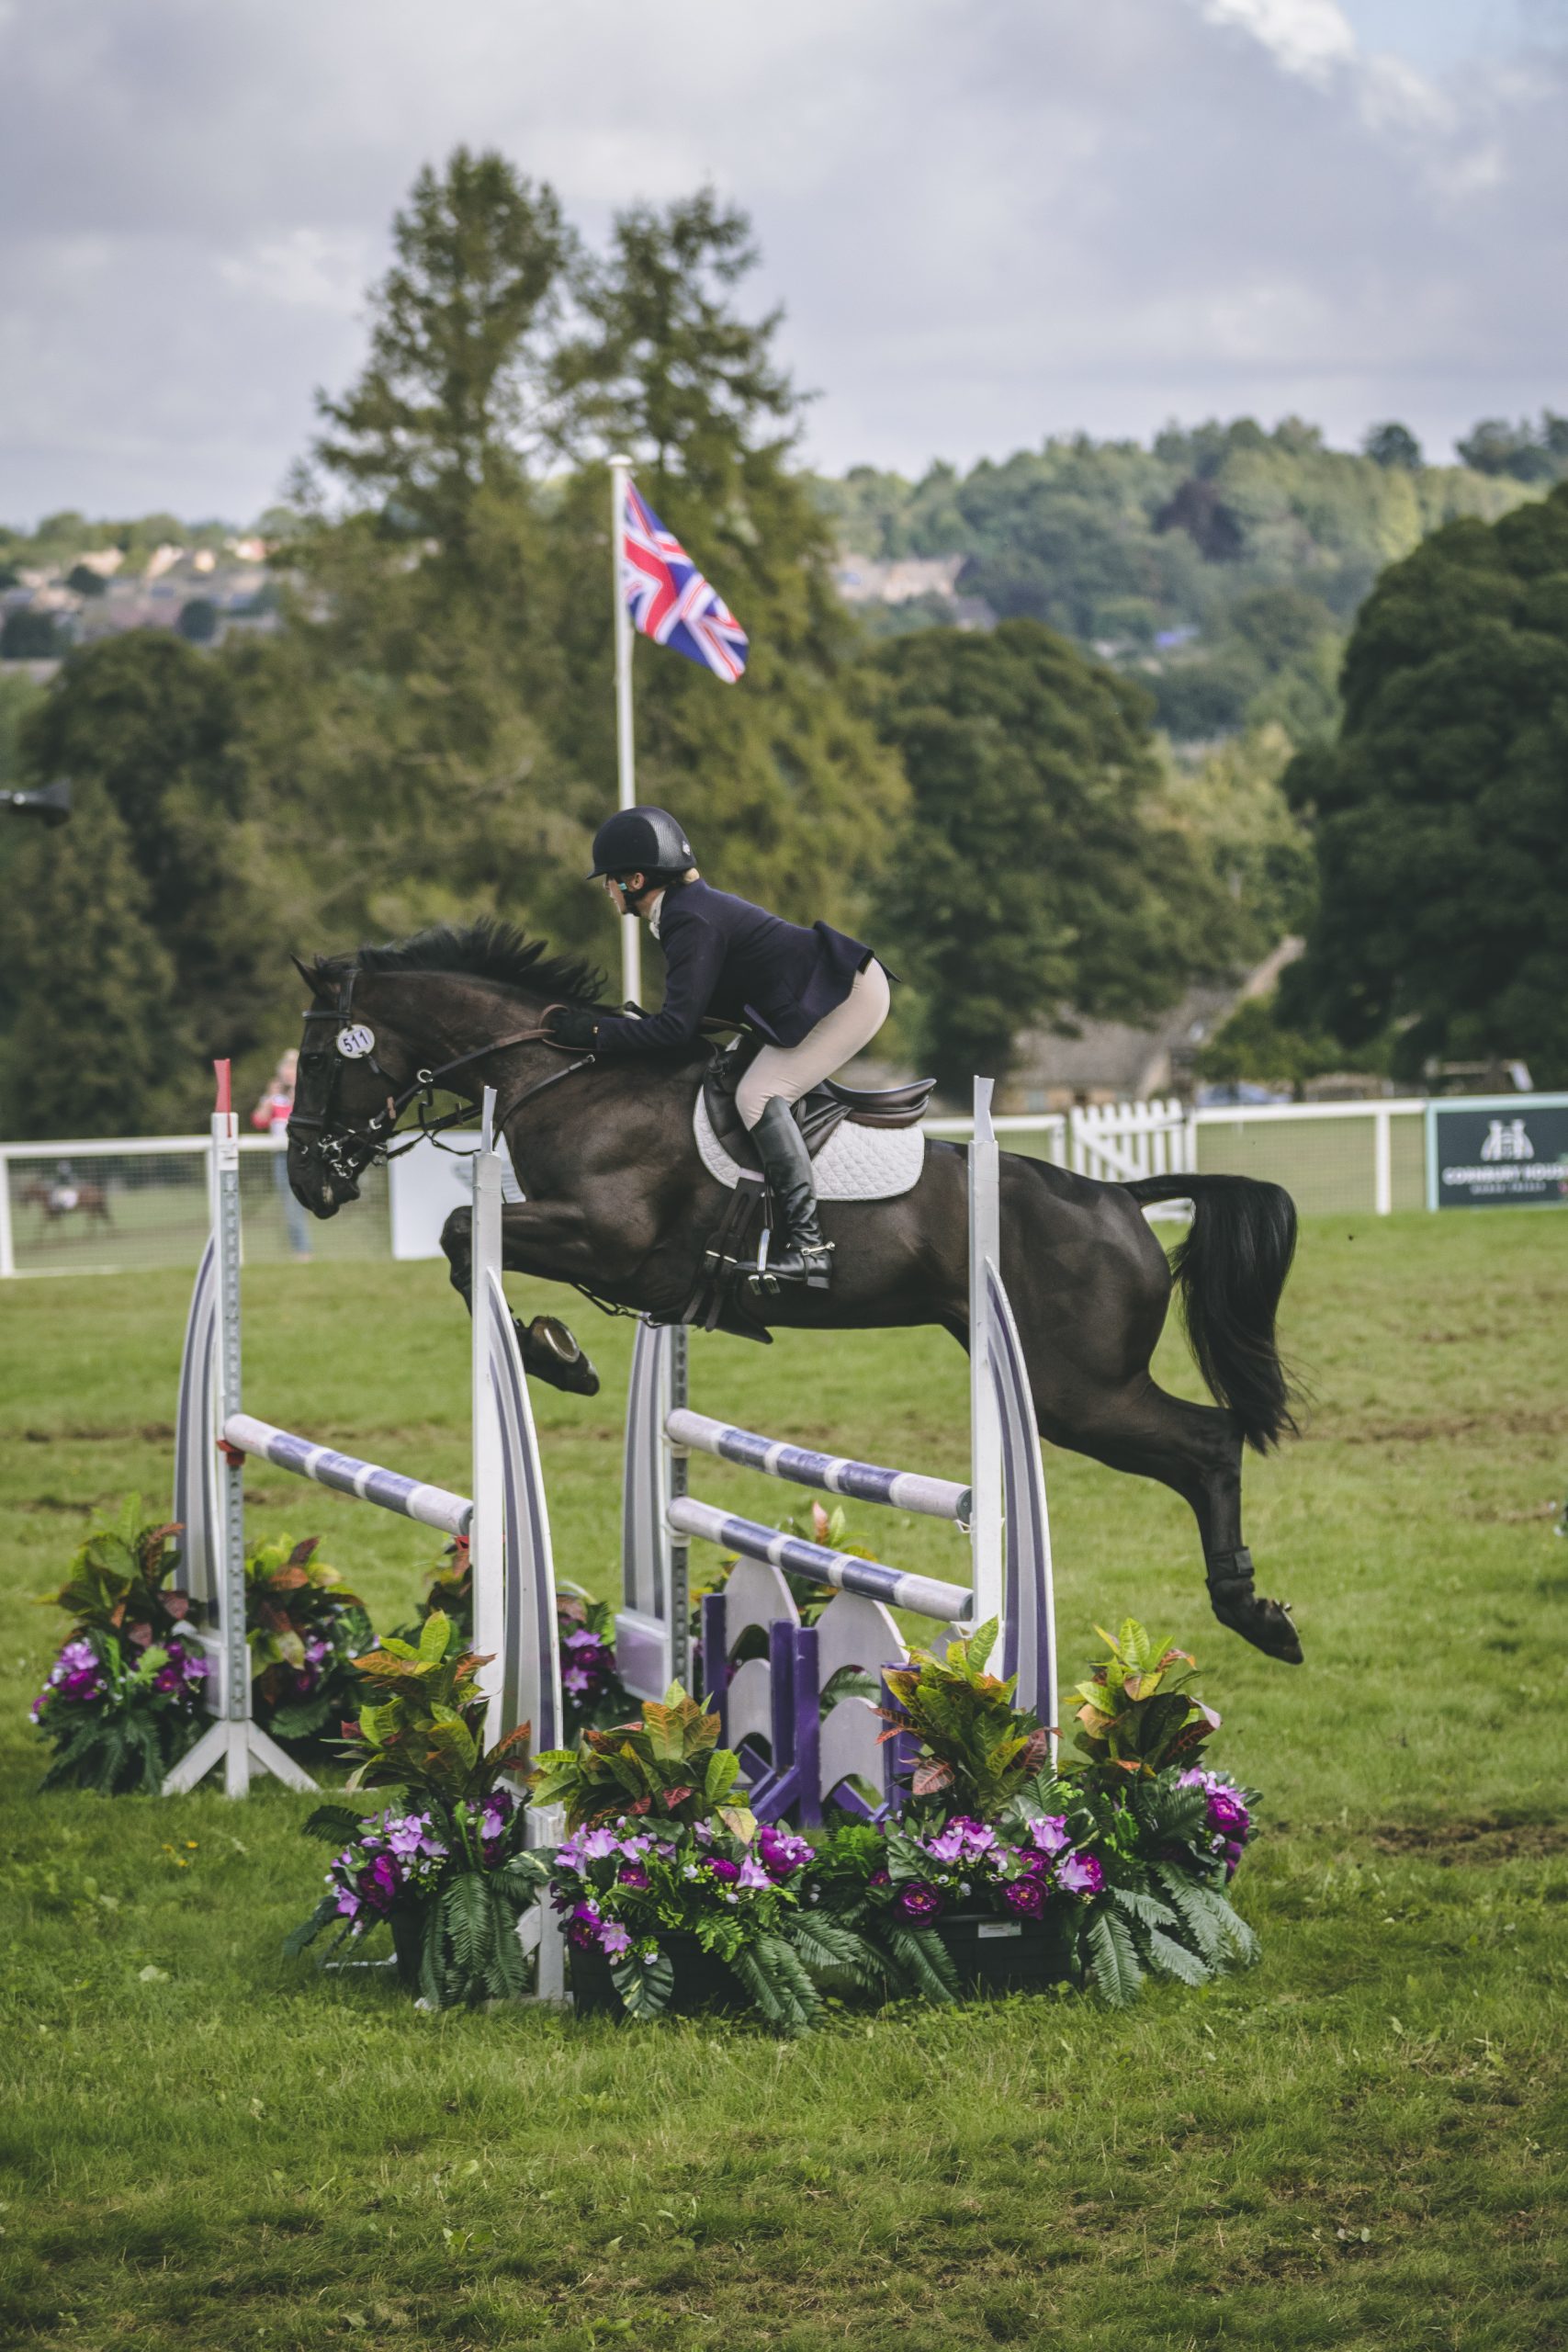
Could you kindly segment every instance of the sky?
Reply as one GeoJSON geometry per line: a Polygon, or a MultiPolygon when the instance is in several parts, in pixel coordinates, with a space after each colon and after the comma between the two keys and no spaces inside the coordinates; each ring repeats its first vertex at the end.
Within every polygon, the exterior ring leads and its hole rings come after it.
{"type": "Polygon", "coordinates": [[[1374,420],[1403,419],[1438,458],[1480,416],[1568,408],[1563,286],[1568,280],[1568,0],[802,0],[716,10],[709,0],[0,0],[0,519],[27,526],[57,508],[249,519],[275,499],[311,433],[315,388],[342,390],[364,356],[366,289],[387,265],[389,223],[418,168],[459,142],[497,146],[557,190],[590,237],[626,201],[666,201],[708,180],[751,214],[764,258],[755,299],[784,305],[784,354],[812,401],[804,455],[829,470],[863,461],[917,474],[936,457],[964,465],[1075,431],[1145,438],[1171,418],[1304,415],[1348,447],[1374,420]]]}

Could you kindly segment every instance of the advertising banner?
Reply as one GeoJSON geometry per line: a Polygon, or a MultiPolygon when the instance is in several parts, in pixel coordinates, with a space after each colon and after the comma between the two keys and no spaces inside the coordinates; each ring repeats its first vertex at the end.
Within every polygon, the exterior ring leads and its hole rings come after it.
{"type": "Polygon", "coordinates": [[[1438,1099],[1427,1110],[1428,1207],[1441,1209],[1463,1206],[1568,1204],[1568,1095],[1517,1095],[1505,1097],[1438,1099]]]}

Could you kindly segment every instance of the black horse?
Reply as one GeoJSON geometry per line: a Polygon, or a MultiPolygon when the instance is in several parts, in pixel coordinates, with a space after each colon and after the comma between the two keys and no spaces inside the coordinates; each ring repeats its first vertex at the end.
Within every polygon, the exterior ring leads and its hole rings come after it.
{"type": "MultiPolygon", "coordinates": [[[[691,1297],[729,1196],[706,1172],[694,1143],[693,1111],[706,1049],[623,1064],[569,1057],[542,1035],[542,1016],[552,1004],[597,1002],[600,977],[504,927],[481,923],[298,967],[311,989],[288,1151],[290,1182],[300,1203],[323,1218],[352,1199],[401,1112],[431,1082],[472,1102],[491,1084],[525,1202],[503,1209],[503,1264],[520,1273],[576,1285],[609,1304],[674,1320],[691,1297]]],[[[1299,1663],[1302,1651],[1287,1607],[1257,1594],[1239,1519],[1243,1442],[1266,1452],[1293,1423],[1273,1324],[1296,1239],[1294,1204],[1280,1187],[1241,1177],[1183,1175],[1101,1183],[1037,1159],[1003,1154],[1000,1177],[1003,1272],[1025,1348],[1039,1432],[1054,1443],[1172,1487],[1197,1515],[1215,1615],[1269,1656],[1299,1663]],[[1183,1290],[1190,1340],[1216,1405],[1196,1406],[1162,1391],[1149,1372],[1175,1279],[1183,1290]],[[1144,1204],[1190,1197],[1195,1219],[1172,1264],[1143,1214],[1144,1204]]],[[[827,1329],[939,1325],[968,1342],[966,1156],[962,1147],[931,1138],[915,1188],[887,1202],[827,1204],[822,1214],[837,1251],[831,1291],[784,1293],[759,1304],[758,1318],[775,1326],[827,1329]]],[[[592,1394],[598,1376],[565,1326],[545,1317],[520,1331],[528,1371],[553,1385],[592,1394]]],[[[455,1286],[469,1298],[469,1211],[455,1211],[442,1235],[455,1286]]],[[[720,1327],[760,1336],[750,1318],[729,1312],[720,1327]]]]}

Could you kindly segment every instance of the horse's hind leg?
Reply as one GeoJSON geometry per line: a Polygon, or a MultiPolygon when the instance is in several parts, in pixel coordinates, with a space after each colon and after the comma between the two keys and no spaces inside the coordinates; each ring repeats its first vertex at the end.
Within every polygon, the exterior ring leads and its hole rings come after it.
{"type": "MultiPolygon", "coordinates": [[[[590,1395],[597,1393],[600,1384],[595,1367],[567,1326],[553,1316],[538,1316],[526,1325],[513,1317],[526,1374],[570,1393],[590,1395]]],[[[448,1262],[450,1281],[472,1315],[472,1210],[461,1207],[451,1212],[442,1229],[442,1247],[448,1262]]]]}
{"type": "Polygon", "coordinates": [[[1238,1421],[1225,1408],[1199,1405],[1173,1396],[1147,1377],[1134,1395],[1117,1395],[1112,1409],[1080,1419],[1065,1441],[1055,1429],[1045,1432],[1113,1468],[1159,1480],[1184,1498],[1199,1522],[1212,1607],[1218,1620],[1271,1657],[1300,1664],[1303,1654],[1287,1605],[1256,1594],[1251,1555],[1243,1542],[1241,1523],[1242,1436],[1238,1421]]]}

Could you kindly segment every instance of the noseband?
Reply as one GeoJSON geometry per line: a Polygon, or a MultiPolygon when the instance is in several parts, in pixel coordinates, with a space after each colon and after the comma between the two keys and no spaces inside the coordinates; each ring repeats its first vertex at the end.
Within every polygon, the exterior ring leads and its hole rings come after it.
{"type": "MultiPolygon", "coordinates": [[[[337,1004],[332,1009],[308,1009],[304,1021],[333,1023],[337,1054],[332,1065],[322,1108],[319,1114],[292,1114],[288,1124],[291,1138],[296,1128],[316,1130],[314,1148],[330,1175],[349,1185],[371,1164],[389,1160],[471,1117],[466,1103],[431,1118],[435,1087],[451,1074],[488,1057],[529,1042],[555,1043],[543,1025],[486,1043],[436,1067],[417,1069],[413,1080],[400,1090],[377,1058],[374,1031],[353,1020],[353,1000],[358,967],[351,965],[341,982],[337,1004]],[[388,1085],[385,1109],[356,1128],[333,1116],[337,1081],[344,1064],[363,1063],[388,1085]],[[394,1145],[390,1139],[402,1115],[417,1101],[420,1106],[418,1128],[394,1145]]],[[[576,1058],[522,1090],[495,1118],[498,1133],[527,1099],[594,1062],[592,1052],[576,1058]]],[[[541,1019],[558,1008],[549,1005],[541,1019]]]]}

